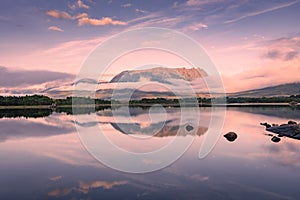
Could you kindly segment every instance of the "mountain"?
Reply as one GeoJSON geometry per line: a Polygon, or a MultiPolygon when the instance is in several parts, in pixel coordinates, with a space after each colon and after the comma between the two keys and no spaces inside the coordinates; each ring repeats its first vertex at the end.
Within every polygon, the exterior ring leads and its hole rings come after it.
{"type": "Polygon", "coordinates": [[[208,75],[207,74],[204,70],[195,68],[185,69],[187,68],[169,68],[158,67],[154,68],[141,70],[136,70],[124,71],[118,74],[111,79],[110,83],[121,82],[137,82],[150,81],[154,81],[162,83],[169,83],[170,78],[171,79],[181,79],[189,82],[203,77],[208,75]]]}
{"type": "Polygon", "coordinates": [[[290,83],[273,86],[250,90],[227,94],[230,97],[268,97],[285,96],[296,95],[300,94],[300,82],[296,82],[298,83],[290,83]]]}

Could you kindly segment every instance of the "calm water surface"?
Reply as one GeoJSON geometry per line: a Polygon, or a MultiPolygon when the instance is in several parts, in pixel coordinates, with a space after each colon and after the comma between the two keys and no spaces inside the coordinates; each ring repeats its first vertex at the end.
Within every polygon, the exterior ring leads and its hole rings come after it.
{"type": "MultiPolygon", "coordinates": [[[[238,133],[238,139],[231,143],[221,136],[212,152],[204,159],[198,159],[199,148],[202,143],[206,133],[205,125],[199,129],[196,136],[188,135],[178,136],[184,140],[190,137],[195,137],[195,141],[189,149],[180,159],[170,166],[155,172],[144,174],[132,174],[119,172],[109,168],[98,162],[85,150],[80,141],[75,128],[73,115],[63,112],[37,111],[0,111],[0,199],[6,200],[13,199],[126,199],[258,199],[300,199],[299,187],[300,183],[300,141],[289,138],[281,138],[280,143],[274,143],[263,127],[258,124],[264,122],[281,124],[291,120],[300,121],[300,109],[285,107],[240,107],[238,108],[228,108],[225,123],[222,134],[232,131],[238,133]]],[[[170,141],[176,133],[176,121],[180,115],[180,109],[172,108],[167,110],[168,122],[161,127],[159,114],[153,119],[149,120],[147,109],[131,108],[133,124],[129,124],[124,120],[121,126],[114,123],[109,109],[97,111],[97,122],[83,122],[74,121],[81,126],[100,126],[111,140],[122,148],[137,152],[144,152],[151,151],[164,145],[170,141]],[[138,140],[129,144],[129,138],[140,136],[148,137],[151,130],[159,129],[153,140],[138,140]]],[[[202,121],[209,120],[208,108],[200,108],[203,114],[202,121]]],[[[149,165],[156,163],[149,161],[149,165]]]]}

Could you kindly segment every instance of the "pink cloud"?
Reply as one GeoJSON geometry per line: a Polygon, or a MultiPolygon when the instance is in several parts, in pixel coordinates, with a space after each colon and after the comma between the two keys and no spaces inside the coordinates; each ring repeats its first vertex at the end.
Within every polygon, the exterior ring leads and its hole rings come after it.
{"type": "Polygon", "coordinates": [[[48,30],[56,31],[61,32],[65,31],[64,30],[56,26],[51,26],[47,28],[49,29],[48,30]]]}
{"type": "Polygon", "coordinates": [[[109,25],[127,25],[127,22],[114,20],[113,19],[108,17],[104,17],[101,19],[96,19],[85,17],[78,19],[78,24],[79,26],[86,25],[100,26],[109,25]]]}
{"type": "Polygon", "coordinates": [[[51,11],[47,11],[46,14],[52,17],[60,19],[72,19],[72,16],[66,12],[55,10],[49,10],[51,11]]]}
{"type": "Polygon", "coordinates": [[[78,19],[83,18],[88,18],[88,14],[86,13],[81,13],[77,15],[72,18],[78,19]]]}
{"type": "Polygon", "coordinates": [[[238,73],[233,76],[223,76],[225,87],[227,92],[233,92],[252,89],[260,88],[275,85],[286,83],[295,82],[299,82],[300,61],[300,57],[298,55],[298,60],[287,62],[281,62],[279,61],[275,62],[271,62],[264,66],[238,73]]]}

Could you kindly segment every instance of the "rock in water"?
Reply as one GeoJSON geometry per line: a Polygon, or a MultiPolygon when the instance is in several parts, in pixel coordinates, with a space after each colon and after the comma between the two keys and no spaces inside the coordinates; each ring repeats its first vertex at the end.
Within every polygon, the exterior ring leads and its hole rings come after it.
{"type": "Polygon", "coordinates": [[[189,132],[193,130],[194,129],[193,126],[189,125],[187,125],[186,128],[187,131],[189,132]]]}
{"type": "MultiPolygon", "coordinates": [[[[297,122],[289,120],[287,124],[282,124],[278,126],[267,126],[270,125],[266,123],[262,123],[260,124],[265,126],[267,131],[278,134],[278,137],[282,137],[284,136],[289,137],[295,139],[299,139],[300,141],[300,124],[297,124],[297,122]]],[[[275,137],[274,140],[277,140],[275,137]]],[[[273,137],[272,140],[273,142],[273,137]]]]}
{"type": "Polygon", "coordinates": [[[288,120],[288,124],[297,124],[297,122],[290,120],[289,122],[288,120]]]}
{"type": "Polygon", "coordinates": [[[229,132],[223,136],[229,141],[232,142],[236,140],[237,138],[237,134],[234,132],[229,132]]]}
{"type": "Polygon", "coordinates": [[[273,136],[271,140],[276,143],[280,142],[281,139],[275,136],[274,137],[273,136]]]}
{"type": "Polygon", "coordinates": [[[267,128],[271,127],[271,125],[267,123],[259,123],[262,125],[266,127],[267,128]]]}

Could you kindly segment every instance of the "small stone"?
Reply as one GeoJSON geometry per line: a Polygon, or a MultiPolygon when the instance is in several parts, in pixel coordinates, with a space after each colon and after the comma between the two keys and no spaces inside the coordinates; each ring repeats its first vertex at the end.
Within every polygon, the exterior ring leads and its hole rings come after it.
{"type": "Polygon", "coordinates": [[[237,134],[234,132],[229,132],[223,136],[229,141],[232,142],[236,140],[237,138],[237,134]]]}
{"type": "Polygon", "coordinates": [[[275,136],[274,137],[273,136],[271,140],[276,143],[280,142],[281,140],[281,139],[275,136]]]}

